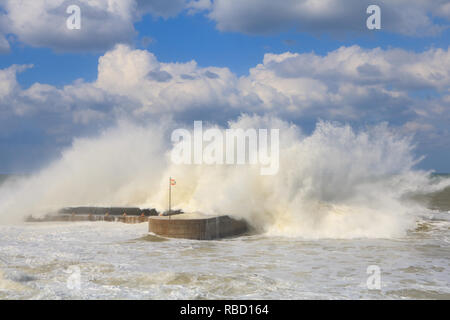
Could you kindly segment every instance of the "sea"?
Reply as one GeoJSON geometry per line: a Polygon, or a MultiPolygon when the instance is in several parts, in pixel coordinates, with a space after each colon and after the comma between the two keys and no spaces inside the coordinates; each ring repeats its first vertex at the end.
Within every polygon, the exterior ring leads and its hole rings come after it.
{"type": "MultiPolygon", "coordinates": [[[[450,187],[415,197],[423,204],[423,213],[413,226],[400,236],[363,236],[356,232],[354,237],[333,237],[333,234],[315,237],[300,232],[300,237],[290,233],[263,231],[255,232],[239,237],[210,241],[201,241],[165,238],[149,233],[147,222],[133,225],[107,222],[49,222],[35,223],[17,222],[0,224],[0,299],[241,299],[450,299],[450,187]]],[[[430,179],[448,179],[449,175],[435,175],[430,179]]],[[[12,177],[3,175],[1,181],[12,177]]]]}

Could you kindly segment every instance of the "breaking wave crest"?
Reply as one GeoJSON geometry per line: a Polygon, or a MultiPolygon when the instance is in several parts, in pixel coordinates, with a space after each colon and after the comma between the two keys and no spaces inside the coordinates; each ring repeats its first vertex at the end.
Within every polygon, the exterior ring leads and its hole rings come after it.
{"type": "Polygon", "coordinates": [[[59,159],[30,177],[4,183],[0,188],[0,222],[6,223],[22,219],[28,215],[39,216],[66,206],[129,206],[152,207],[163,211],[167,205],[167,182],[169,176],[176,177],[177,183],[173,193],[173,205],[188,211],[198,211],[210,214],[227,214],[247,219],[256,229],[269,235],[314,238],[398,237],[413,227],[425,208],[411,199],[411,195],[441,190],[450,184],[450,179],[443,179],[438,183],[431,183],[430,172],[414,169],[419,160],[414,157],[412,140],[382,124],[362,130],[354,130],[350,126],[320,121],[310,135],[303,134],[301,128],[276,118],[244,115],[227,125],[231,128],[280,128],[280,163],[278,175],[262,176],[257,165],[175,165],[170,162],[170,131],[176,126],[169,122],[143,126],[128,122],[120,122],[117,127],[105,131],[95,138],[75,139],[72,146],[63,152],[59,159]]]}

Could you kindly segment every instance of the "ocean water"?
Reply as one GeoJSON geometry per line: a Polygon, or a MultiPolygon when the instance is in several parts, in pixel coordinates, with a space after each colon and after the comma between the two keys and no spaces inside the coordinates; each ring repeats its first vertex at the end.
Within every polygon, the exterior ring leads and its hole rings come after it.
{"type": "Polygon", "coordinates": [[[131,225],[104,222],[56,223],[29,224],[0,227],[0,299],[450,299],[450,242],[449,221],[441,218],[427,223],[419,230],[399,239],[305,240],[257,235],[214,241],[169,240],[147,234],[147,224],[131,225]],[[380,266],[381,290],[369,290],[367,286],[367,268],[371,265],[380,266]]]}
{"type": "MultiPolygon", "coordinates": [[[[257,234],[214,241],[200,241],[162,238],[148,233],[146,223],[133,225],[103,222],[53,223],[24,223],[13,225],[0,225],[0,299],[450,299],[450,223],[448,207],[433,211],[418,223],[415,230],[410,230],[404,237],[384,239],[316,239],[312,240],[257,234]],[[367,272],[368,267],[374,265],[380,268],[380,289],[368,289],[367,282],[371,274],[367,272]]],[[[448,199],[450,189],[432,196],[448,199]]]]}
{"type": "Polygon", "coordinates": [[[175,165],[169,160],[173,145],[167,144],[167,124],[143,126],[125,123],[107,130],[97,137],[78,139],[53,162],[39,171],[26,176],[10,177],[0,185],[0,299],[349,299],[450,299],[450,179],[448,175],[434,175],[418,168],[412,140],[389,128],[385,124],[357,131],[346,125],[320,122],[313,133],[304,136],[300,128],[277,119],[244,116],[228,125],[232,128],[280,128],[280,171],[274,176],[260,176],[260,167],[240,166],[175,165]],[[167,207],[167,183],[170,175],[178,180],[172,194],[173,208],[212,214],[226,214],[247,220],[256,231],[246,236],[215,241],[197,241],[161,238],[148,233],[148,224],[131,225],[103,222],[55,223],[24,223],[24,218],[30,215],[37,217],[66,206],[133,206],[163,210],[167,207]]]}

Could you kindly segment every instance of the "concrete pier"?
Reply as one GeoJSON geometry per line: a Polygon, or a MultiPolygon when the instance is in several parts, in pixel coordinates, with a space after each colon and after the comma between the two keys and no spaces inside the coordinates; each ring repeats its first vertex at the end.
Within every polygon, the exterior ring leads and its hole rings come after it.
{"type": "Polygon", "coordinates": [[[42,218],[38,218],[28,217],[25,222],[70,222],[93,221],[120,222],[130,224],[143,223],[148,221],[149,217],[143,216],[111,216],[103,215],[105,216],[97,215],[88,214],[90,215],[82,214],[83,215],[68,214],[60,214],[58,215],[49,215],[42,218]]]}
{"type": "Polygon", "coordinates": [[[65,214],[86,215],[90,214],[94,215],[98,215],[102,216],[107,214],[111,216],[121,216],[125,213],[128,216],[139,216],[143,215],[148,216],[156,216],[160,213],[153,209],[142,209],[135,207],[67,207],[69,208],[64,208],[58,211],[58,214],[65,214]]]}
{"type": "Polygon", "coordinates": [[[60,210],[56,213],[39,218],[27,217],[26,222],[68,222],[91,221],[97,221],[120,222],[130,224],[149,222],[149,231],[160,236],[172,238],[181,238],[197,240],[210,240],[236,236],[246,233],[249,229],[248,225],[245,220],[234,219],[229,216],[210,216],[199,213],[182,213],[182,211],[177,212],[173,215],[167,216],[154,216],[158,212],[154,209],[122,208],[76,207],[78,208],[67,208],[60,210]]]}
{"type": "Polygon", "coordinates": [[[170,217],[149,217],[149,231],[164,237],[179,238],[198,240],[210,240],[241,235],[248,231],[248,226],[245,220],[240,220],[234,219],[228,216],[219,216],[213,217],[185,214],[170,217]]]}
{"type": "Polygon", "coordinates": [[[97,221],[120,222],[133,224],[147,222],[149,216],[157,216],[159,213],[154,209],[143,209],[131,207],[70,207],[61,209],[53,214],[49,214],[43,217],[35,218],[31,216],[26,219],[27,222],[68,222],[91,221],[97,221]]]}

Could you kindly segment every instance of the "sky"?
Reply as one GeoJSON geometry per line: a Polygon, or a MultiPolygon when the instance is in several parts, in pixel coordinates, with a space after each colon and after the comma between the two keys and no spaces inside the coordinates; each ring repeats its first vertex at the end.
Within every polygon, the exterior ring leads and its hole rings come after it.
{"type": "Polygon", "coordinates": [[[40,168],[53,159],[77,137],[94,135],[122,118],[142,120],[169,116],[180,122],[199,120],[226,123],[243,113],[272,115],[295,123],[310,133],[319,120],[337,121],[360,128],[385,122],[400,133],[413,136],[417,157],[424,156],[419,168],[450,173],[450,1],[438,0],[327,0],[322,1],[300,0],[31,0],[0,0],[0,173],[27,173],[40,168]],[[381,10],[381,30],[369,30],[366,25],[367,6],[377,4],[381,10]],[[81,29],[67,29],[69,5],[78,5],[81,11],[81,29]]]}

